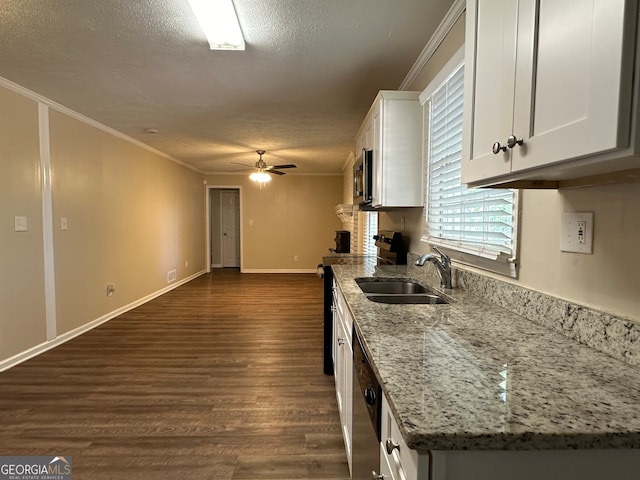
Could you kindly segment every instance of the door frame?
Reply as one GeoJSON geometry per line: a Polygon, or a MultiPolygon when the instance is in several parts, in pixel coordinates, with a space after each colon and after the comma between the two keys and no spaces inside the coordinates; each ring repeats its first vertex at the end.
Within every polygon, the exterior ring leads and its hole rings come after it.
{"type": "Polygon", "coordinates": [[[239,195],[239,215],[240,219],[239,224],[240,246],[240,271],[244,272],[244,257],[243,253],[244,249],[243,244],[243,210],[242,206],[243,192],[242,186],[238,185],[206,185],[205,206],[205,222],[206,226],[205,231],[206,237],[205,248],[206,270],[207,274],[211,272],[211,261],[212,263],[211,248],[213,239],[211,233],[212,221],[211,200],[212,194],[214,190],[237,190],[239,195]]]}

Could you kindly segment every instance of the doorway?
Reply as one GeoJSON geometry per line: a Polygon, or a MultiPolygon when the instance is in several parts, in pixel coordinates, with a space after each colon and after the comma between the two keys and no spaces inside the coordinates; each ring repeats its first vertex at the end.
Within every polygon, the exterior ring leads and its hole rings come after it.
{"type": "Polygon", "coordinates": [[[240,197],[240,188],[209,188],[209,210],[210,236],[209,248],[211,268],[237,268],[241,266],[240,197]]]}

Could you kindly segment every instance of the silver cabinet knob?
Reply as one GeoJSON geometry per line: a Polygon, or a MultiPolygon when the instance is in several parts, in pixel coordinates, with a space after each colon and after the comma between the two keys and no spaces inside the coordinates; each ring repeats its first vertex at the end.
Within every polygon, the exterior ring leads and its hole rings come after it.
{"type": "Polygon", "coordinates": [[[506,152],[507,148],[507,146],[504,146],[499,143],[500,142],[495,142],[492,147],[492,153],[494,154],[498,154],[501,152],[506,152]]]}
{"type": "Polygon", "coordinates": [[[372,480],[383,480],[385,479],[385,475],[383,474],[379,474],[375,471],[372,471],[372,480]]]}
{"type": "Polygon", "coordinates": [[[392,439],[391,438],[387,438],[385,443],[385,447],[388,454],[391,455],[394,449],[398,449],[398,451],[400,450],[400,446],[398,443],[394,443],[392,439]]]}
{"type": "Polygon", "coordinates": [[[515,147],[516,145],[521,146],[522,146],[524,142],[523,139],[517,139],[517,137],[513,135],[512,135],[508,137],[507,142],[507,147],[511,149],[515,147]]]}

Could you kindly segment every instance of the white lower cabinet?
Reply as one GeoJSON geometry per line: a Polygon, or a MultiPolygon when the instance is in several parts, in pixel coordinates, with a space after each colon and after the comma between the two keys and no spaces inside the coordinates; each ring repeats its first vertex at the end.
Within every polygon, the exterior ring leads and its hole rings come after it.
{"type": "Polygon", "coordinates": [[[419,455],[417,451],[408,448],[402,437],[389,406],[385,395],[382,396],[380,457],[380,474],[383,475],[384,480],[427,480],[429,477],[429,459],[428,455],[419,455]]]}
{"type": "Polygon", "coordinates": [[[640,471],[640,451],[625,449],[594,450],[566,450],[486,451],[475,450],[465,451],[431,451],[432,468],[429,480],[601,480],[607,479],[624,480],[637,479],[640,471]]]}
{"type": "Polygon", "coordinates": [[[334,307],[333,324],[333,343],[334,373],[336,388],[336,394],[346,452],[350,470],[352,469],[352,428],[353,406],[352,396],[353,390],[353,359],[352,336],[353,320],[347,308],[346,303],[334,281],[333,290],[333,303],[334,307]]]}
{"type": "Polygon", "coordinates": [[[408,448],[401,435],[385,396],[383,394],[380,453],[380,474],[384,480],[578,480],[601,480],[605,479],[626,480],[637,479],[640,471],[640,449],[579,450],[526,450],[518,451],[496,450],[468,450],[419,452],[408,448]]]}

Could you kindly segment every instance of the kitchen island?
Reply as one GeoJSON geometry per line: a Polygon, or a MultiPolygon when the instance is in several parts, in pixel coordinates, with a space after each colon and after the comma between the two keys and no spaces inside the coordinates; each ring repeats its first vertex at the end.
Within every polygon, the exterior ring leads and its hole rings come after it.
{"type": "Polygon", "coordinates": [[[431,457],[436,452],[477,451],[542,451],[587,452],[600,463],[608,458],[622,468],[640,468],[640,368],[618,360],[458,289],[441,291],[431,282],[428,286],[449,300],[447,305],[392,305],[375,303],[366,298],[354,279],[360,277],[392,277],[411,278],[425,284],[425,279],[416,278],[414,266],[341,265],[334,267],[335,280],[353,318],[355,328],[361,337],[394,418],[408,447],[431,457]]]}

